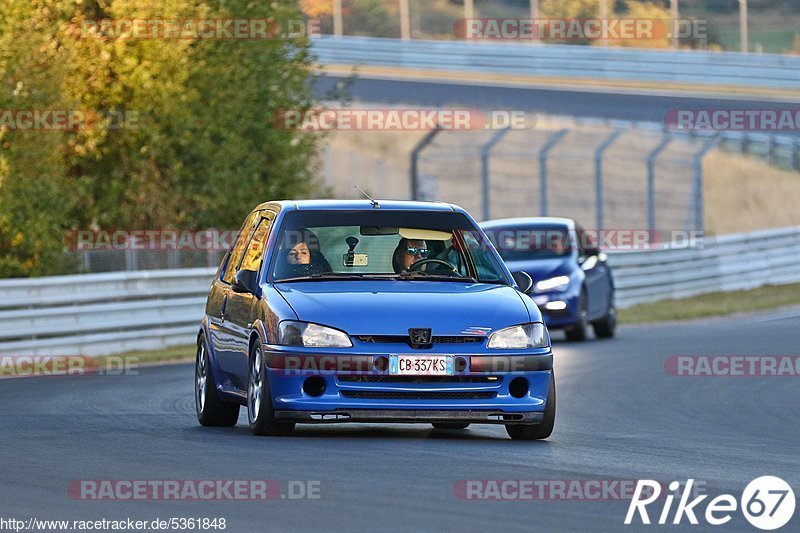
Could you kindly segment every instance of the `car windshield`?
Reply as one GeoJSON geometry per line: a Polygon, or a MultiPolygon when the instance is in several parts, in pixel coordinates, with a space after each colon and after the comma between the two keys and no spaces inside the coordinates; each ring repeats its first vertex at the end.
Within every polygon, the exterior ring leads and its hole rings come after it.
{"type": "Polygon", "coordinates": [[[272,278],[277,281],[317,279],[381,279],[419,281],[460,281],[511,284],[479,230],[463,214],[452,212],[411,211],[375,211],[294,211],[286,214],[278,235],[271,265],[272,278]]]}
{"type": "Polygon", "coordinates": [[[486,234],[493,243],[504,261],[520,261],[561,258],[569,255],[574,247],[573,236],[568,227],[563,225],[526,225],[524,226],[513,226],[486,230],[486,234]]]}

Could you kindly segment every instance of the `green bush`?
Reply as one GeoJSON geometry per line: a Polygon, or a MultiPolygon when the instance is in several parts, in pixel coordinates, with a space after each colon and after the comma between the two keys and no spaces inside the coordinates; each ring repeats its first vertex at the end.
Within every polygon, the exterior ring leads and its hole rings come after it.
{"type": "Polygon", "coordinates": [[[253,2],[246,0],[133,0],[123,1],[73,0],[5,0],[0,6],[0,110],[81,110],[101,117],[96,123],[74,131],[19,130],[0,127],[0,277],[61,273],[65,233],[71,229],[102,228],[170,228],[237,227],[246,213],[260,200],[308,196],[314,192],[313,172],[317,158],[318,137],[278,128],[275,117],[283,110],[309,107],[314,104],[308,80],[313,68],[308,39],[239,40],[86,38],[79,33],[82,23],[96,19],[225,18],[252,19],[271,17],[281,27],[301,17],[295,1],[253,2]],[[135,120],[138,127],[109,128],[121,116],[135,120]]]}

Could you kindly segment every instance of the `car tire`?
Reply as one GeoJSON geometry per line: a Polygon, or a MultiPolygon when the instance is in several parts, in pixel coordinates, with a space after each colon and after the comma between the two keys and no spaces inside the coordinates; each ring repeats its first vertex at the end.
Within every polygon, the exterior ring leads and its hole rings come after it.
{"type": "Polygon", "coordinates": [[[514,440],[538,440],[550,437],[554,428],[556,413],[556,391],[554,375],[551,373],[543,420],[541,423],[533,425],[517,425],[509,424],[505,426],[509,437],[514,440]]]}
{"type": "Polygon", "coordinates": [[[595,335],[599,338],[612,338],[615,334],[617,322],[617,315],[616,310],[613,306],[608,309],[606,316],[592,324],[595,335]]]}
{"type": "Polygon", "coordinates": [[[247,401],[248,421],[250,429],[255,436],[287,436],[291,434],[294,428],[295,424],[291,422],[280,423],[275,420],[272,399],[266,371],[266,365],[260,340],[256,340],[251,347],[248,368],[248,380],[247,401]]]}
{"type": "Polygon", "coordinates": [[[470,424],[469,423],[453,422],[439,422],[435,423],[432,423],[432,426],[437,429],[443,429],[460,430],[468,428],[470,424]]]}
{"type": "Polygon", "coordinates": [[[222,401],[219,398],[213,373],[211,369],[208,348],[204,335],[200,335],[198,342],[195,370],[195,398],[196,412],[199,423],[204,426],[231,427],[236,425],[239,417],[239,405],[222,401]]]}
{"type": "Polygon", "coordinates": [[[588,315],[586,292],[582,290],[579,298],[578,311],[578,322],[564,330],[565,331],[566,338],[571,341],[585,341],[588,337],[588,330],[589,324],[587,319],[588,315]]]}

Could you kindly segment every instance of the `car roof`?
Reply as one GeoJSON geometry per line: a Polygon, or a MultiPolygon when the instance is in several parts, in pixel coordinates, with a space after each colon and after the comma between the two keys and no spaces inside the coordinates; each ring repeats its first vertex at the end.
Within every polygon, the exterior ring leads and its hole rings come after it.
{"type": "Polygon", "coordinates": [[[542,226],[563,225],[570,229],[575,229],[577,223],[573,219],[561,217],[520,217],[518,218],[511,218],[491,220],[480,223],[481,229],[494,229],[507,227],[528,226],[542,226]]]}
{"type": "MultiPolygon", "coordinates": [[[[279,205],[282,210],[362,210],[367,211],[375,209],[371,201],[367,200],[333,200],[289,200],[270,202],[266,202],[260,205],[256,209],[279,205]]],[[[457,206],[442,202],[401,201],[397,200],[383,200],[377,199],[380,209],[387,210],[443,211],[461,211],[457,206]]]]}

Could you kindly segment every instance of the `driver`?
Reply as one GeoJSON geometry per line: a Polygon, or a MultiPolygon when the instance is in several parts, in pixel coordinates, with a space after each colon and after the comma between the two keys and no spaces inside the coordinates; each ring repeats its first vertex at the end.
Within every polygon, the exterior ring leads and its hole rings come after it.
{"type": "Polygon", "coordinates": [[[429,250],[424,240],[414,240],[402,238],[395,249],[392,259],[392,265],[395,273],[399,273],[410,270],[411,265],[418,261],[428,258],[429,254],[429,250]]]}

